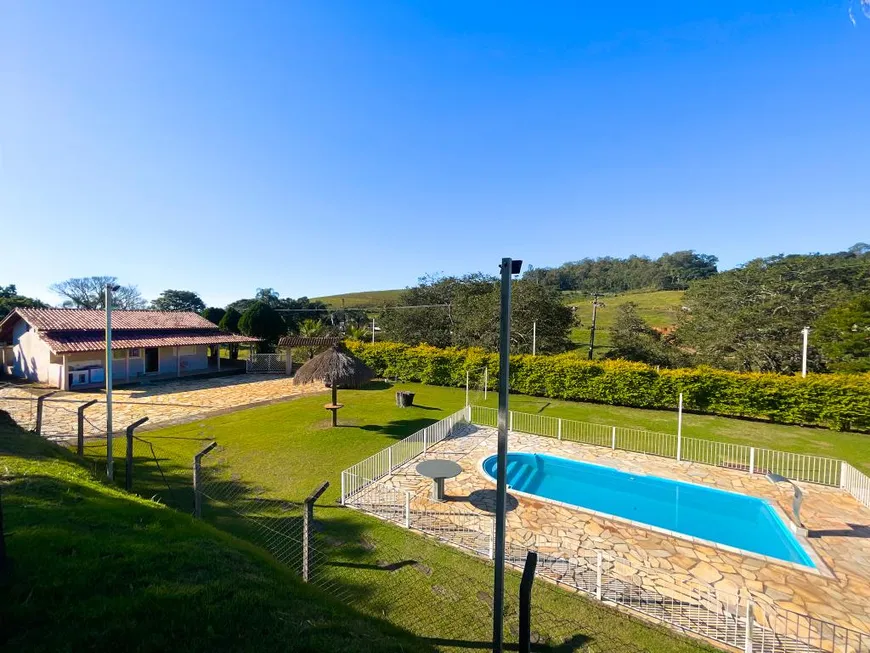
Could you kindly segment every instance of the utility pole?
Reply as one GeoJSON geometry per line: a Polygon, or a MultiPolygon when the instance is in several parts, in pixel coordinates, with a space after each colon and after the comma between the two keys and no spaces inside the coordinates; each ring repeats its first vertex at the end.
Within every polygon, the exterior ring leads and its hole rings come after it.
{"type": "Polygon", "coordinates": [[[375,318],[372,318],[372,341],[371,339],[372,344],[375,344],[375,318]]]}
{"type": "Polygon", "coordinates": [[[592,323],[590,329],[590,341],[588,353],[588,359],[593,360],[595,334],[596,330],[597,310],[599,306],[604,306],[604,304],[597,302],[600,296],[598,292],[594,294],[593,304],[592,323]]]}
{"type": "Polygon", "coordinates": [[[111,347],[112,325],[112,306],[113,298],[111,294],[120,287],[109,283],[105,288],[106,325],[105,332],[106,349],[105,354],[105,371],[106,411],[107,453],[107,476],[109,480],[113,480],[113,425],[112,402],[113,367],[113,356],[111,347]]]}
{"type": "Polygon", "coordinates": [[[532,355],[535,356],[536,354],[536,321],[533,321],[533,328],[532,349],[532,355]]]}
{"type": "Polygon", "coordinates": [[[503,258],[501,265],[501,304],[500,309],[498,401],[497,475],[494,557],[493,624],[493,653],[503,653],[505,540],[506,524],[506,477],[508,438],[509,400],[509,365],[510,343],[511,291],[512,275],[520,272],[522,261],[515,261],[510,258],[503,258]]]}
{"type": "Polygon", "coordinates": [[[807,375],[807,364],[808,342],[808,337],[810,330],[809,326],[805,326],[802,330],[803,337],[802,352],[802,376],[804,379],[807,375]]]}

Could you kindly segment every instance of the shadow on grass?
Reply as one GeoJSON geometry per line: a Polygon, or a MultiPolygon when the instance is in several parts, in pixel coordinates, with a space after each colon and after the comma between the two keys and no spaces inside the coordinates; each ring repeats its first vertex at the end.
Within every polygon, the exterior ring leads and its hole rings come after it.
{"type": "Polygon", "coordinates": [[[404,438],[437,422],[438,420],[431,418],[422,418],[394,420],[384,425],[368,425],[357,427],[362,430],[381,433],[392,437],[404,438]]]}

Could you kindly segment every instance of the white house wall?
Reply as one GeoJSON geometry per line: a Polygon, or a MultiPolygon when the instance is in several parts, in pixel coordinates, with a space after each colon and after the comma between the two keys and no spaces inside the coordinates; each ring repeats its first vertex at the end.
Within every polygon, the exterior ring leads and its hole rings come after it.
{"type": "Polygon", "coordinates": [[[28,328],[28,324],[23,320],[19,320],[13,327],[12,341],[14,352],[13,374],[31,381],[50,382],[50,371],[49,367],[51,352],[47,344],[39,338],[35,330],[28,328]]]}

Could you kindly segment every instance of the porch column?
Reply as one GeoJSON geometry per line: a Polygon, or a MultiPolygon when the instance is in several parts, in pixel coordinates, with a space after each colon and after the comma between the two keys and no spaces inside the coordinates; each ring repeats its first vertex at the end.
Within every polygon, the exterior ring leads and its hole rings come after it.
{"type": "Polygon", "coordinates": [[[69,390],[68,363],[68,358],[66,354],[62,354],[62,360],[61,379],[60,388],[65,391],[69,390]]]}
{"type": "Polygon", "coordinates": [[[181,372],[180,359],[180,350],[179,346],[176,346],[175,349],[176,363],[176,367],[177,377],[180,377],[181,372]]]}
{"type": "Polygon", "coordinates": [[[286,349],[286,373],[288,376],[292,375],[292,348],[288,346],[286,349]]]}
{"type": "Polygon", "coordinates": [[[130,350],[128,349],[126,350],[125,365],[125,381],[129,383],[130,377],[130,350]]]}
{"type": "Polygon", "coordinates": [[[218,373],[220,371],[221,359],[221,346],[219,343],[216,347],[217,357],[217,369],[218,373]]]}

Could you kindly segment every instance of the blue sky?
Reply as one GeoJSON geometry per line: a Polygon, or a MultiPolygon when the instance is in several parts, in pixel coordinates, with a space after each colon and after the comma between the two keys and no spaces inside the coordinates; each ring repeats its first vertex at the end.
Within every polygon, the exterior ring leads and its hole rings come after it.
{"type": "Polygon", "coordinates": [[[290,297],[407,286],[426,273],[495,272],[502,255],[543,267],[588,256],[646,254],[689,248],[718,255],[724,267],[778,252],[838,251],[870,238],[870,196],[867,173],[870,154],[870,23],[857,3],[791,0],[644,3],[396,2],[24,2],[0,0],[0,284],[17,283],[20,292],[57,302],[46,286],[72,276],[112,273],[152,298],[165,288],[196,289],[209,304],[221,305],[267,285],[290,297]]]}

